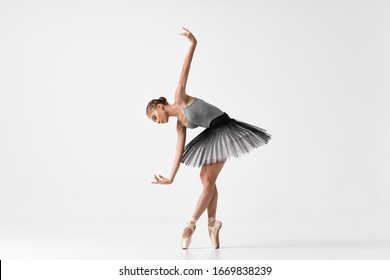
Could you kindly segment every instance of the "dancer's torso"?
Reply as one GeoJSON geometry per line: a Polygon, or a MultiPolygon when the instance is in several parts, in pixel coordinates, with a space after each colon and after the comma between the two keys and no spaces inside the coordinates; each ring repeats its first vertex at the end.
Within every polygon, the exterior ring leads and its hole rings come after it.
{"type": "Polygon", "coordinates": [[[188,107],[183,107],[178,104],[179,106],[183,108],[184,114],[186,119],[188,123],[187,127],[193,129],[191,128],[201,127],[208,128],[212,120],[219,116],[223,114],[223,111],[213,105],[208,103],[201,99],[194,97],[194,101],[187,106],[188,107]]]}

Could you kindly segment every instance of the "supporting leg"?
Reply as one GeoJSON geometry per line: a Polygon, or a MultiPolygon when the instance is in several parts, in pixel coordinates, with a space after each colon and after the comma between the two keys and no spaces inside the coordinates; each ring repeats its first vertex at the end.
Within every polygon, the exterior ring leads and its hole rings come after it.
{"type": "MultiPolygon", "coordinates": [[[[213,215],[215,217],[217,205],[218,194],[215,183],[220,172],[224,166],[224,162],[211,165],[206,165],[202,166],[200,175],[203,187],[203,189],[196,206],[196,208],[191,219],[198,220],[202,214],[206,209],[206,208],[210,207],[210,210],[208,210],[208,216],[213,215]]],[[[193,233],[190,229],[186,227],[183,231],[182,238],[187,238],[193,233]]]]}
{"type": "Polygon", "coordinates": [[[215,185],[214,192],[213,196],[207,208],[208,216],[208,218],[215,218],[216,216],[217,205],[218,199],[218,191],[216,186],[215,185]]]}
{"type": "MultiPolygon", "coordinates": [[[[218,176],[224,165],[224,162],[218,163],[211,165],[206,165],[202,166],[201,173],[200,172],[201,181],[203,186],[203,190],[201,195],[198,201],[196,208],[192,217],[198,220],[207,207],[213,202],[214,204],[213,198],[216,193],[215,201],[218,197],[218,193],[216,187],[216,181],[218,176]]],[[[214,215],[216,211],[216,200],[215,204],[210,206],[215,206],[215,210],[214,215]]]]}

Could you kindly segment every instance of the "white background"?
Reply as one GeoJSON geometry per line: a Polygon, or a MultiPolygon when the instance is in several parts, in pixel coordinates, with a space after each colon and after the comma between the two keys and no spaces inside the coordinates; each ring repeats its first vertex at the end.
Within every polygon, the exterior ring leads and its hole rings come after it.
{"type": "MultiPolygon", "coordinates": [[[[220,1],[6,1],[0,3],[0,226],[44,226],[117,225],[185,223],[191,216],[201,190],[198,169],[182,166],[172,186],[151,185],[154,173],[169,176],[174,159],[176,142],[175,121],[159,126],[146,119],[145,108],[149,100],[165,95],[171,103],[188,45],[187,39],[179,35],[182,26],[189,28],[198,40],[187,87],[188,94],[204,99],[225,111],[232,117],[264,128],[273,135],[270,143],[237,160],[233,159],[226,164],[217,183],[219,190],[218,218],[229,224],[251,223],[265,226],[271,223],[318,226],[326,224],[328,231],[336,232],[342,227],[346,235],[355,233],[348,226],[359,227],[368,238],[389,233],[390,193],[390,141],[389,116],[390,36],[389,1],[220,1]]],[[[188,140],[201,132],[201,128],[188,131],[188,140]]]]}

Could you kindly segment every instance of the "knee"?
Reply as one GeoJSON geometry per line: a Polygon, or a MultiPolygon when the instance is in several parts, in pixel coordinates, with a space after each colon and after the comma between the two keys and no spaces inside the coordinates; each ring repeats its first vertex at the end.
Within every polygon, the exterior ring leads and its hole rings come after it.
{"type": "Polygon", "coordinates": [[[210,188],[214,187],[215,183],[215,179],[213,177],[206,173],[202,173],[201,171],[200,177],[202,184],[205,188],[210,188]]]}

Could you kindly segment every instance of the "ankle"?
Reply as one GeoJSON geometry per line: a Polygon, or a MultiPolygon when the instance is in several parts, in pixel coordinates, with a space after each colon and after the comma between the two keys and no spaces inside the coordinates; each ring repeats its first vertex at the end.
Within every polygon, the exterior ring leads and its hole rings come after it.
{"type": "Polygon", "coordinates": [[[186,228],[191,228],[189,229],[193,230],[195,229],[197,220],[193,218],[192,217],[189,221],[188,223],[187,221],[186,228]]]}
{"type": "Polygon", "coordinates": [[[208,225],[211,226],[213,225],[216,219],[214,218],[216,217],[208,217],[208,225]]]}

